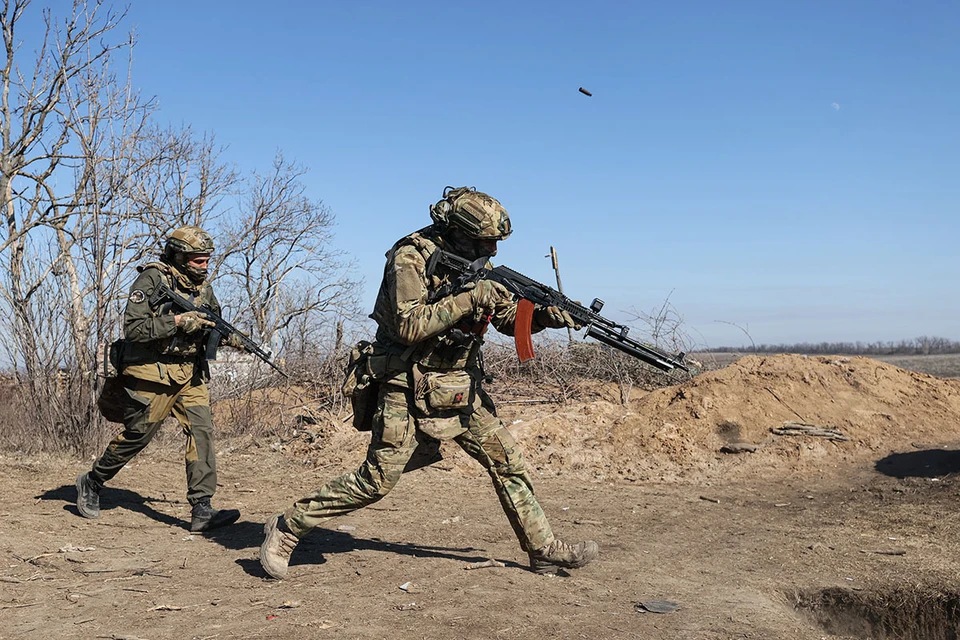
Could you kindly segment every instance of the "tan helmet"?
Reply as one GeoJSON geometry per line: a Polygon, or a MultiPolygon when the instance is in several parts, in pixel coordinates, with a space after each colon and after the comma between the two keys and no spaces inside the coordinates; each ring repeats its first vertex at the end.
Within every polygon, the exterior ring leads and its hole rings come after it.
{"type": "Polygon", "coordinates": [[[456,188],[448,186],[444,190],[442,199],[430,207],[431,219],[445,228],[456,227],[468,237],[475,240],[504,240],[513,232],[507,211],[496,199],[471,187],[462,187],[456,188]]]}
{"type": "Polygon", "coordinates": [[[214,250],[214,244],[211,236],[201,228],[196,226],[184,226],[173,231],[167,239],[164,251],[168,257],[172,257],[172,254],[178,253],[187,254],[211,254],[214,250]]]}
{"type": "Polygon", "coordinates": [[[214,244],[211,236],[198,226],[183,226],[173,231],[167,239],[164,248],[164,260],[186,275],[192,283],[199,286],[208,278],[209,268],[190,264],[191,256],[211,254],[214,250],[214,244]]]}

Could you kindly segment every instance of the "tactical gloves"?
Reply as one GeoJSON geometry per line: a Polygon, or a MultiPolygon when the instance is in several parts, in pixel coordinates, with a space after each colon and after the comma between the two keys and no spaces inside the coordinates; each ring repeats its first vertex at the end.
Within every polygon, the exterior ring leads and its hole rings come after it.
{"type": "Polygon", "coordinates": [[[244,344],[238,334],[234,332],[235,333],[230,333],[228,337],[223,341],[223,344],[229,347],[240,350],[244,349],[244,344]]]}
{"type": "Polygon", "coordinates": [[[497,306],[512,303],[513,297],[503,285],[490,280],[481,280],[475,284],[470,283],[467,290],[455,295],[455,301],[458,307],[466,313],[472,312],[477,316],[489,315],[495,312],[497,306]]]}
{"type": "Polygon", "coordinates": [[[561,309],[555,306],[536,309],[534,319],[537,324],[544,328],[561,328],[568,327],[578,331],[582,326],[575,321],[568,312],[561,309]]]}
{"type": "Polygon", "coordinates": [[[215,323],[207,319],[204,314],[198,311],[189,311],[175,317],[176,326],[186,334],[191,334],[206,327],[215,327],[215,323]]]}
{"type": "MultiPolygon", "coordinates": [[[[472,313],[477,318],[495,313],[497,306],[513,303],[513,296],[503,285],[491,280],[481,280],[476,283],[469,283],[462,292],[453,297],[457,306],[467,315],[472,313]]],[[[541,328],[561,328],[568,327],[578,331],[583,327],[572,318],[570,313],[555,306],[537,308],[534,315],[534,322],[541,328]]]]}
{"type": "Polygon", "coordinates": [[[481,280],[471,291],[475,308],[487,310],[491,312],[495,311],[496,307],[502,305],[512,303],[513,297],[504,286],[496,282],[489,280],[481,280]]]}

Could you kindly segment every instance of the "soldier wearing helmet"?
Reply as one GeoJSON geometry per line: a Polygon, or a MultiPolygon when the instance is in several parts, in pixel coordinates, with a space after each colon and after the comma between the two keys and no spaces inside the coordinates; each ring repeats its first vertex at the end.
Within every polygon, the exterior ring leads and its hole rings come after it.
{"type": "Polygon", "coordinates": [[[442,199],[430,207],[431,218],[449,246],[449,250],[471,260],[484,256],[492,257],[496,254],[497,248],[496,243],[509,237],[512,232],[509,216],[501,204],[495,199],[484,193],[464,187],[456,188],[447,187],[444,191],[442,199]]]}
{"type": "Polygon", "coordinates": [[[214,244],[210,235],[201,228],[194,226],[183,226],[172,232],[165,243],[163,255],[164,261],[174,266],[191,280],[195,285],[200,285],[207,279],[208,269],[203,260],[197,260],[205,255],[208,259],[214,250],[214,244]]]}
{"type": "MultiPolygon", "coordinates": [[[[451,282],[455,274],[442,271],[428,272],[431,257],[439,248],[472,261],[497,254],[497,242],[510,236],[512,230],[509,216],[503,206],[493,197],[469,187],[446,188],[441,199],[429,208],[433,224],[399,240],[387,253],[382,283],[371,318],[379,324],[375,342],[357,345],[363,368],[379,389],[374,395],[373,422],[367,456],[360,468],[333,480],[267,521],[260,557],[264,570],[275,579],[286,576],[290,554],[303,536],[332,517],[351,512],[380,500],[395,486],[414,454],[443,440],[453,440],[486,469],[506,515],[530,561],[532,570],[542,574],[583,566],[599,554],[598,544],[590,540],[570,545],[556,538],[533,492],[531,479],[516,441],[497,416],[494,404],[484,388],[481,348],[487,324],[508,335],[513,334],[517,305],[505,288],[490,280],[481,280],[473,287],[436,299],[432,294],[451,282]]],[[[555,308],[537,309],[533,330],[572,326],[574,321],[555,308]]]]}
{"type": "Polygon", "coordinates": [[[238,510],[217,510],[211,506],[217,479],[213,427],[208,388],[209,370],[202,356],[208,327],[214,325],[198,311],[178,312],[168,303],[152,303],[151,296],[161,282],[199,306],[206,304],[219,315],[220,306],[207,279],[209,260],[214,250],[213,240],[207,232],[197,226],[184,226],[173,231],[166,240],[160,260],[137,266],[139,274],[130,289],[124,315],[124,336],[120,377],[123,387],[121,395],[123,431],[112,440],[90,470],[77,478],[77,509],[86,518],[99,518],[99,495],[104,485],[150,442],[168,415],[175,415],[186,437],[185,463],[187,480],[187,498],[192,507],[190,530],[197,533],[236,522],[240,514],[238,510]]]}

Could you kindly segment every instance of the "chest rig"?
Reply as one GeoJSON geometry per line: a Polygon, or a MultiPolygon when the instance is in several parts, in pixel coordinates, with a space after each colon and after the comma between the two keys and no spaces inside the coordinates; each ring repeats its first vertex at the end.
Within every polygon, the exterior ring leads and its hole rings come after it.
{"type": "MultiPolygon", "coordinates": [[[[432,369],[463,369],[477,364],[486,323],[476,323],[467,318],[450,328],[420,343],[408,347],[398,344],[394,347],[402,350],[404,359],[432,369]]],[[[387,254],[388,265],[392,263],[394,255],[404,247],[413,247],[426,265],[432,265],[431,257],[438,249],[432,227],[426,227],[398,241],[387,254]]],[[[423,274],[424,284],[431,302],[435,292],[450,284],[453,274],[441,266],[423,274]]],[[[375,311],[371,317],[381,325],[377,335],[378,342],[387,343],[396,341],[389,330],[384,331],[386,324],[393,324],[387,318],[389,302],[382,290],[375,311]]]]}
{"type": "MultiPolygon", "coordinates": [[[[170,288],[180,293],[198,306],[211,303],[213,299],[212,290],[209,284],[203,283],[199,287],[191,282],[185,275],[178,272],[163,262],[151,262],[137,267],[138,272],[142,273],[148,269],[153,268],[160,272],[170,288]]],[[[172,336],[158,341],[153,345],[153,350],[161,356],[187,359],[191,359],[197,356],[203,348],[206,340],[206,332],[197,332],[193,334],[185,334],[179,331],[172,336]]],[[[155,307],[150,304],[150,314],[154,317],[181,312],[173,307],[172,302],[166,301],[155,307]]]]}

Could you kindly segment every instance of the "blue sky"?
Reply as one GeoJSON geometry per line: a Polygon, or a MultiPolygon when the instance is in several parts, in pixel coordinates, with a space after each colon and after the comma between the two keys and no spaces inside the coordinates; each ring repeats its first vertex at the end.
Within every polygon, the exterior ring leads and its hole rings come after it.
{"type": "Polygon", "coordinates": [[[356,258],[365,283],[364,305],[372,308],[386,249],[399,237],[429,222],[428,208],[445,186],[469,184],[498,198],[511,214],[515,234],[501,246],[498,261],[546,282],[554,282],[547,252],[557,247],[565,291],[575,299],[604,298],[610,315],[623,321],[631,309],[654,310],[668,297],[701,347],[745,344],[744,328],[756,343],[897,340],[926,334],[960,339],[960,299],[957,295],[960,119],[960,3],[952,2],[484,2],[282,2],[136,0],[128,14],[139,35],[133,70],[135,84],[160,100],[162,118],[216,134],[229,160],[245,171],[268,168],[277,150],[306,166],[309,193],[330,207],[338,219],[336,246],[356,258]]]}

